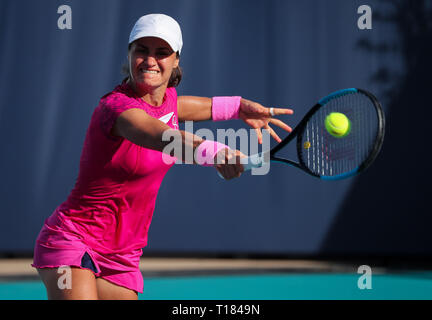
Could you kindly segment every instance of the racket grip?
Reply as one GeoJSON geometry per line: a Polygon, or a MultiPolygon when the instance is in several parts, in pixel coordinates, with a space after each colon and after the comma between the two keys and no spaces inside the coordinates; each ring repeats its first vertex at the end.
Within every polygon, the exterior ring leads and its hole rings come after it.
{"type": "MultiPolygon", "coordinates": [[[[259,153],[252,156],[240,159],[240,163],[243,164],[244,170],[245,171],[252,170],[250,169],[262,167],[261,166],[264,164],[264,157],[262,153],[259,153]]],[[[220,172],[217,172],[218,176],[223,179],[224,179],[220,172]]]]}
{"type": "Polygon", "coordinates": [[[261,167],[264,163],[263,153],[259,153],[249,157],[240,159],[240,163],[243,164],[244,170],[245,171],[251,170],[252,169],[261,167]]]}

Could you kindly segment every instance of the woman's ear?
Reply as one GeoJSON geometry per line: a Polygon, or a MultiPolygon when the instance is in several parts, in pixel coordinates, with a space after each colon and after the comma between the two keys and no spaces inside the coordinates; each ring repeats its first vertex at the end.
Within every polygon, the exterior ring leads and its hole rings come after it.
{"type": "Polygon", "coordinates": [[[179,67],[179,63],[180,57],[179,52],[176,52],[176,59],[174,64],[174,68],[178,68],[179,67]]]}

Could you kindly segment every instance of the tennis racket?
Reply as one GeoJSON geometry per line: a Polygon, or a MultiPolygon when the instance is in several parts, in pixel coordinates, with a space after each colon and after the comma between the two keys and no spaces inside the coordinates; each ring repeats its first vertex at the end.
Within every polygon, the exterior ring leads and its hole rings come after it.
{"type": "Polygon", "coordinates": [[[261,167],[268,161],[286,164],[296,167],[313,176],[325,180],[338,180],[354,176],[367,169],[376,158],[382,146],[384,140],[385,124],[384,113],[380,104],[376,97],[363,89],[350,88],[335,92],[321,99],[305,116],[292,132],[282,141],[269,151],[269,154],[260,153],[240,160],[244,165],[245,171],[261,167]],[[344,137],[335,137],[328,132],[325,125],[325,118],[332,112],[342,113],[348,117],[351,125],[349,134],[344,137]],[[276,154],[296,138],[297,161],[286,159],[276,154]]]}

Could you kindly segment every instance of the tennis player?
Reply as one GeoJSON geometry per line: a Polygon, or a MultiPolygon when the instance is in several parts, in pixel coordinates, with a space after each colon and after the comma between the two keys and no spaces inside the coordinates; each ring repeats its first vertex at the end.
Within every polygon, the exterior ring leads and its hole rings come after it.
{"type": "Polygon", "coordinates": [[[66,201],[56,208],[51,216],[47,218],[35,244],[33,267],[37,269],[46,288],[49,299],[137,299],[138,292],[143,292],[143,280],[139,267],[140,256],[147,243],[147,236],[155,205],[157,193],[164,175],[172,165],[163,160],[164,147],[171,141],[163,141],[163,133],[169,131],[180,133],[182,147],[195,155],[193,163],[216,168],[226,180],[241,176],[243,168],[239,161],[243,154],[220,143],[203,139],[190,133],[178,130],[178,121],[192,121],[241,119],[256,130],[261,141],[261,129],[267,129],[276,140],[281,140],[268,124],[272,123],[290,132],[290,127],[272,116],[282,114],[291,114],[293,110],[276,108],[271,110],[257,103],[238,97],[216,97],[210,98],[186,96],[178,97],[175,88],[181,81],[179,62],[182,46],[181,28],[173,18],[162,14],[151,14],[142,17],[137,21],[130,34],[128,56],[129,76],[111,92],[102,97],[92,116],[81,155],[78,179],[66,201]]]}

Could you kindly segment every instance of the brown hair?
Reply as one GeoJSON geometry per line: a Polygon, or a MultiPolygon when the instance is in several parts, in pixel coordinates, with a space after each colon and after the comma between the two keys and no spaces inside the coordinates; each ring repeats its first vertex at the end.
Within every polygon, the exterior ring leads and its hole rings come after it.
{"type": "MultiPolygon", "coordinates": [[[[168,83],[168,87],[177,87],[181,81],[182,77],[182,70],[180,66],[179,66],[175,68],[174,68],[168,83]]],[[[126,76],[123,80],[122,82],[124,82],[131,78],[130,77],[129,63],[127,62],[122,65],[122,74],[126,76]]],[[[180,53],[176,52],[176,57],[179,58],[179,54],[180,53]]],[[[128,49],[130,49],[131,45],[130,44],[128,49]]]]}

